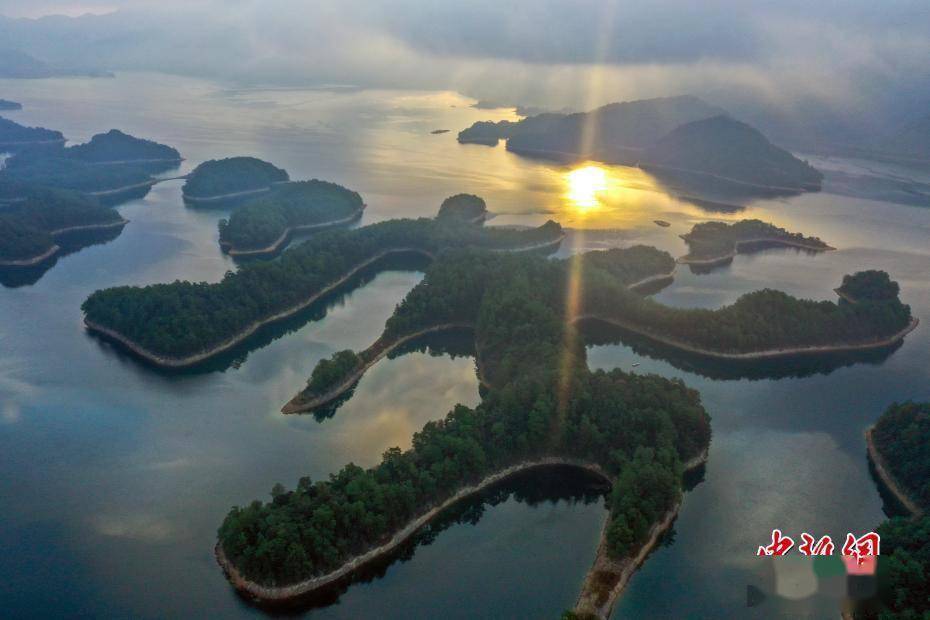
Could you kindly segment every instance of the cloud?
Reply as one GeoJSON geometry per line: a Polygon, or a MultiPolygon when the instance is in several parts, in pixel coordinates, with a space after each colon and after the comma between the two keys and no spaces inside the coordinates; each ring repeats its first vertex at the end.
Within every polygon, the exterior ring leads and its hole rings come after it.
{"type": "MultiPolygon", "coordinates": [[[[924,1],[892,0],[883,3],[849,0],[844,4],[754,0],[655,0],[646,4],[611,0],[531,0],[448,2],[429,0],[261,0],[116,1],[95,3],[119,7],[118,14],[70,19],[0,21],[0,39],[46,60],[91,63],[105,68],[159,70],[253,83],[292,85],[335,83],[375,87],[454,89],[476,97],[551,108],[592,106],[614,100],[687,93],[703,96],[754,122],[787,131],[796,126],[817,127],[835,136],[882,131],[887,124],[925,112],[929,94],[930,16],[924,1]]],[[[3,11],[15,13],[37,5],[30,0],[5,0],[3,11]]],[[[39,5],[50,7],[68,4],[50,1],[39,5]]]]}

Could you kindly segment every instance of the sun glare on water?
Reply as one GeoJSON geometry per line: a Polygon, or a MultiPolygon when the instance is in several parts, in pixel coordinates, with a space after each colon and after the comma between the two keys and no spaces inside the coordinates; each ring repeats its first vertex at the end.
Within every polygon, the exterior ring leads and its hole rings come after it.
{"type": "Polygon", "coordinates": [[[583,167],[572,170],[566,174],[566,178],[568,189],[566,195],[567,199],[577,211],[584,212],[600,206],[600,195],[608,190],[608,175],[604,169],[595,165],[587,165],[583,167]]]}

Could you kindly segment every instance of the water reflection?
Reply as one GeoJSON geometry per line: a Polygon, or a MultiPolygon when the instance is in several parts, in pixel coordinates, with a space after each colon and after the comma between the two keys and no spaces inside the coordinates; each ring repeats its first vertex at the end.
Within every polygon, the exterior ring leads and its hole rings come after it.
{"type": "Polygon", "coordinates": [[[263,327],[236,346],[190,368],[167,368],[153,365],[125,348],[111,344],[107,336],[88,333],[88,337],[98,342],[103,350],[122,359],[133,359],[163,376],[186,376],[218,372],[241,367],[251,353],[301,329],[308,323],[322,320],[332,307],[343,304],[350,294],[374,280],[379,274],[390,271],[401,272],[423,272],[430,261],[417,253],[405,254],[398,253],[388,255],[362,269],[351,278],[306,308],[289,317],[263,327]]]}
{"type": "Polygon", "coordinates": [[[816,375],[829,375],[838,369],[859,364],[878,366],[882,364],[903,345],[902,340],[885,348],[839,353],[825,353],[756,360],[735,360],[719,359],[688,352],[666,345],[613,325],[594,320],[580,322],[579,327],[589,347],[597,346],[624,345],[636,356],[667,362],[677,369],[710,379],[731,381],[745,379],[751,380],[801,378],[816,375]]]}
{"type": "Polygon", "coordinates": [[[9,288],[33,285],[38,281],[63,258],[90,246],[104,244],[114,240],[122,233],[124,227],[118,227],[95,230],[77,231],[60,235],[55,238],[55,242],[60,248],[59,252],[38,264],[25,267],[0,267],[0,285],[9,288]]]}
{"type": "MultiPolygon", "coordinates": [[[[290,601],[284,605],[256,605],[277,615],[296,615],[311,609],[335,605],[351,585],[372,582],[383,578],[398,565],[413,560],[418,548],[432,545],[444,531],[457,527],[477,526],[489,510],[512,501],[534,508],[544,505],[600,506],[610,486],[601,479],[584,470],[563,466],[552,466],[520,473],[489,487],[475,496],[462,500],[444,511],[436,518],[417,532],[393,554],[367,564],[359,571],[323,591],[314,592],[296,601],[290,601]]],[[[246,604],[254,605],[250,599],[241,598],[246,604]]]]}
{"type": "MultiPolygon", "coordinates": [[[[396,360],[408,354],[419,353],[433,358],[446,357],[453,361],[459,358],[475,358],[474,330],[462,328],[441,332],[428,333],[413,339],[396,348],[388,354],[387,360],[396,360]]],[[[386,372],[388,376],[398,376],[382,369],[388,362],[382,361],[373,367],[358,381],[337,398],[326,405],[313,410],[312,415],[319,423],[331,418],[345,405],[352,401],[358,387],[367,377],[386,372]]],[[[428,376],[422,378],[427,381],[441,382],[442,377],[428,376]]],[[[473,364],[472,371],[477,384],[477,368],[473,364]]],[[[409,371],[400,376],[410,379],[409,371]]],[[[420,429],[412,429],[411,433],[420,429]]]]}

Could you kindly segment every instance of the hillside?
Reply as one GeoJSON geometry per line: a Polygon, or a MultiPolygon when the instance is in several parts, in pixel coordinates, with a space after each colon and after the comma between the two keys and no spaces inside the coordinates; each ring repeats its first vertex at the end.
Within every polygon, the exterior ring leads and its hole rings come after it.
{"type": "Polygon", "coordinates": [[[177,150],[169,146],[152,141],[135,137],[112,128],[109,132],[95,135],[86,143],[67,148],[65,152],[68,157],[91,163],[138,162],[162,161],[169,162],[181,161],[181,156],[177,150]]]}
{"type": "Polygon", "coordinates": [[[722,114],[723,110],[692,96],[681,96],[609,104],[589,112],[569,114],[548,113],[526,118],[516,123],[505,121],[498,123],[479,122],[459,134],[459,141],[489,144],[496,144],[498,139],[508,139],[507,149],[519,153],[544,154],[622,162],[630,158],[630,152],[649,146],[681,124],[722,114]]]}
{"type": "Polygon", "coordinates": [[[645,167],[689,171],[713,175],[743,183],[781,188],[803,190],[819,189],[823,175],[807,163],[795,157],[791,153],[772,144],[762,133],[748,125],[726,116],[718,116],[685,124],[673,130],[645,152],[642,159],[645,167]]]}

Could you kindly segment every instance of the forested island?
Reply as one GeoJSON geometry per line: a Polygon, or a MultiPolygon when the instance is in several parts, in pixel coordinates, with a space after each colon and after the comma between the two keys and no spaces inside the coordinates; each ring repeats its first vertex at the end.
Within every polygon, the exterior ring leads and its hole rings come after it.
{"type": "Polygon", "coordinates": [[[176,164],[182,160],[177,150],[169,146],[134,137],[115,129],[106,133],[94,135],[89,142],[64,148],[64,139],[59,132],[54,132],[59,138],[39,148],[21,149],[9,159],[0,174],[0,182],[9,181],[27,185],[51,187],[74,190],[101,197],[110,202],[145,194],[155,181],[150,173],[176,164]]]}
{"type": "Polygon", "coordinates": [[[507,149],[520,154],[569,161],[597,160],[609,163],[640,166],[660,176],[698,175],[710,180],[768,191],[795,192],[819,190],[823,174],[786,151],[772,144],[757,130],[726,115],[725,111],[695,97],[681,96],[610,104],[589,112],[570,114],[546,113],[526,118],[518,122],[478,122],[459,133],[458,142],[496,145],[500,139],[507,139],[507,149]]]}
{"type": "Polygon", "coordinates": [[[65,148],[64,156],[86,162],[100,165],[107,164],[176,164],[182,161],[181,155],[175,148],[149,140],[135,137],[116,129],[112,129],[105,133],[94,135],[89,142],[65,148]]]}
{"type": "Polygon", "coordinates": [[[689,253],[677,261],[684,264],[711,266],[729,262],[741,251],[775,245],[793,247],[814,252],[819,252],[833,249],[821,239],[787,231],[783,228],[756,219],[754,220],[743,220],[729,224],[722,222],[707,222],[694,225],[690,232],[681,236],[689,247],[689,253]]]}
{"type": "Polygon", "coordinates": [[[0,111],[7,111],[22,110],[22,104],[12,101],[4,99],[0,99],[0,111]]]}
{"type": "Polygon", "coordinates": [[[851,303],[873,302],[882,302],[897,298],[900,291],[900,287],[897,282],[892,281],[890,277],[885,271],[868,270],[844,277],[842,284],[836,291],[841,298],[851,303]]]}
{"type": "Polygon", "coordinates": [[[445,219],[450,218],[472,223],[479,223],[484,221],[487,216],[487,207],[485,202],[481,197],[471,194],[463,194],[465,193],[452,196],[444,200],[440,207],[437,217],[439,219],[445,219]]]}
{"type": "Polygon", "coordinates": [[[185,201],[195,204],[210,204],[257,194],[269,191],[274,184],[288,181],[289,177],[286,171],[262,160],[252,157],[233,157],[225,159],[205,161],[196,167],[188,176],[182,190],[185,201]]]}
{"type": "MultiPolygon", "coordinates": [[[[744,295],[732,305],[713,310],[669,307],[631,291],[645,282],[671,277],[675,262],[669,254],[647,246],[635,246],[631,248],[591,252],[555,262],[531,255],[520,259],[527,262],[540,261],[552,262],[561,268],[560,280],[579,279],[577,306],[571,322],[602,322],[687,352],[720,359],[745,360],[885,347],[899,340],[917,324],[908,307],[895,298],[873,303],[840,304],[797,299],[784,293],[767,289],[744,295]],[[606,273],[611,279],[599,281],[606,273]]],[[[359,379],[362,373],[393,348],[427,331],[475,325],[468,309],[475,302],[466,298],[470,293],[465,287],[453,292],[454,282],[436,282],[440,278],[457,272],[464,281],[464,273],[474,268],[466,264],[444,265],[453,259],[444,255],[428,269],[425,281],[413,289],[386,325],[385,333],[371,347],[351,357],[344,352],[326,363],[322,376],[312,375],[307,386],[282,409],[286,413],[312,411],[337,399],[359,379]],[[409,307],[432,308],[433,322],[411,322],[406,315],[409,307]],[[441,275],[430,276],[437,269],[441,275]]],[[[492,360],[480,354],[477,361],[480,374],[486,382],[495,376],[492,360]]],[[[485,352],[485,344],[478,340],[475,349],[485,352]]]]}
{"type": "Polygon", "coordinates": [[[241,342],[263,325],[294,314],[367,267],[393,254],[412,253],[433,257],[445,250],[458,247],[478,247],[500,251],[527,251],[557,247],[564,235],[559,225],[551,221],[536,229],[507,229],[478,227],[455,222],[422,218],[415,220],[392,220],[352,230],[326,230],[298,246],[285,251],[276,262],[244,264],[238,272],[228,274],[217,284],[181,282],[140,287],[120,287],[95,292],[84,303],[85,322],[89,329],[121,344],[156,365],[174,367],[195,364],[218,354],[241,342]]]}
{"type": "Polygon", "coordinates": [[[322,482],[303,479],[291,493],[279,485],[272,491],[272,501],[233,509],[219,531],[218,558],[236,587],[263,601],[287,600],[344,579],[364,563],[390,552],[452,502],[476,491],[488,482],[538,464],[568,463],[598,471],[614,482],[609,517],[595,572],[586,582],[576,611],[606,615],[633,568],[670,520],[680,500],[683,463],[699,461],[706,445],[706,416],[680,383],[614,371],[591,373],[586,369],[583,333],[576,332],[577,321],[594,320],[620,323],[633,330],[709,352],[740,355],[784,354],[854,343],[869,345],[908,326],[911,311],[897,299],[878,304],[838,304],[795,299],[777,291],[762,291],[744,296],[736,304],[715,311],[669,308],[629,291],[631,283],[667,272],[675,263],[669,254],[643,246],[584,254],[560,261],[537,256],[491,253],[473,248],[448,250],[438,255],[423,279],[394,311],[378,341],[361,353],[344,350],[317,365],[304,392],[288,405],[294,411],[356,380],[378,355],[413,335],[448,326],[470,326],[474,334],[478,368],[487,392],[476,410],[459,406],[441,423],[431,423],[415,437],[411,451],[389,450],[382,464],[367,471],[352,465],[322,482]],[[637,430],[639,424],[656,424],[655,411],[669,415],[669,439],[677,447],[660,451],[637,430]],[[628,415],[659,396],[673,399],[646,416],[628,415]],[[681,417],[680,406],[693,412],[681,417]],[[674,443],[687,439],[687,449],[674,443]]]}
{"type": "Polygon", "coordinates": [[[682,96],[633,101],[609,104],[591,111],[571,114],[545,113],[527,117],[517,122],[503,121],[497,123],[480,121],[459,133],[458,142],[496,145],[501,138],[507,140],[507,149],[517,153],[545,155],[556,158],[593,159],[617,163],[634,162],[639,151],[653,144],[670,131],[682,124],[722,114],[723,110],[692,96],[682,96]]]}
{"type": "Polygon", "coordinates": [[[94,198],[72,191],[35,187],[17,189],[18,200],[0,207],[0,267],[27,267],[38,264],[54,256],[60,248],[55,242],[56,236],[73,231],[119,227],[127,222],[113,209],[102,205],[94,198]]]}
{"type": "Polygon", "coordinates": [[[38,127],[27,127],[5,118],[0,117],[0,151],[14,152],[38,146],[51,145],[64,145],[65,138],[61,132],[38,127]]]}
{"type": "Polygon", "coordinates": [[[0,171],[0,181],[9,180],[25,184],[74,190],[98,196],[116,195],[151,186],[155,182],[147,171],[139,167],[123,165],[105,166],[96,166],[73,158],[63,157],[61,153],[50,153],[43,150],[41,153],[31,152],[27,155],[17,155],[7,160],[5,168],[0,171]]]}
{"type": "Polygon", "coordinates": [[[930,517],[926,516],[930,503],[930,403],[908,402],[892,405],[867,434],[870,459],[880,480],[905,508],[912,513],[909,517],[896,517],[883,522],[877,530],[881,538],[881,554],[878,564],[879,596],[883,609],[860,611],[855,618],[923,618],[930,614],[930,583],[926,577],[930,572],[930,517]]]}
{"type": "Polygon", "coordinates": [[[277,252],[288,240],[291,234],[297,231],[319,229],[350,223],[360,217],[364,208],[364,204],[359,194],[337,184],[316,180],[277,184],[269,192],[234,211],[228,220],[219,221],[220,245],[231,255],[265,255],[277,252]]]}
{"type": "Polygon", "coordinates": [[[676,128],[645,151],[639,165],[649,171],[696,172],[728,182],[744,184],[769,189],[795,191],[815,191],[820,189],[823,175],[806,162],[797,158],[789,152],[774,145],[760,132],[749,125],[723,115],[688,123],[676,128]]]}
{"type": "MultiPolygon", "coordinates": [[[[276,484],[269,503],[256,502],[232,510],[218,531],[217,557],[236,587],[263,601],[289,600],[346,578],[359,566],[390,552],[449,505],[500,479],[532,467],[563,464],[586,468],[613,482],[598,577],[587,581],[579,601],[579,612],[607,613],[623,585],[625,569],[655,542],[662,525],[667,527],[681,500],[683,471],[704,461],[710,437],[709,421],[697,393],[680,382],[655,376],[587,370],[583,343],[564,319],[566,294],[565,263],[531,256],[463,249],[446,252],[431,265],[423,281],[404,300],[386,326],[385,334],[401,334],[438,323],[471,322],[483,359],[492,372],[482,403],[474,409],[458,405],[441,421],[428,423],[414,438],[411,450],[388,449],[379,466],[366,470],[352,464],[321,482],[303,478],[291,492],[276,484]]],[[[585,267],[585,284],[626,288],[612,273],[592,264],[585,267]]],[[[336,357],[350,367],[355,361],[345,352],[336,357]]],[[[633,273],[636,268],[616,266],[614,273],[633,273]]]]}

